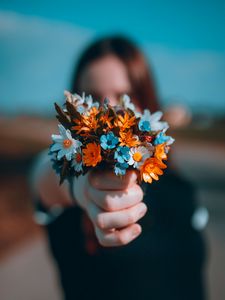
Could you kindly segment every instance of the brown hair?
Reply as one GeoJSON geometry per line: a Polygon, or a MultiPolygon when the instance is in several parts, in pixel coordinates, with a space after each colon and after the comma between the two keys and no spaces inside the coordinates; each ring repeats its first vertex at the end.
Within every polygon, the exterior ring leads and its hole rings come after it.
{"type": "Polygon", "coordinates": [[[146,108],[150,109],[151,112],[155,112],[159,109],[159,105],[156,93],[155,85],[153,79],[153,78],[143,54],[136,46],[132,41],[127,38],[120,36],[113,36],[99,39],[87,47],[81,56],[78,62],[77,67],[74,74],[72,82],[72,93],[82,93],[79,87],[80,78],[84,68],[96,60],[108,55],[114,55],[122,61],[127,69],[128,74],[131,84],[132,88],[132,92],[131,99],[134,97],[139,104],[142,110],[146,108]]]}

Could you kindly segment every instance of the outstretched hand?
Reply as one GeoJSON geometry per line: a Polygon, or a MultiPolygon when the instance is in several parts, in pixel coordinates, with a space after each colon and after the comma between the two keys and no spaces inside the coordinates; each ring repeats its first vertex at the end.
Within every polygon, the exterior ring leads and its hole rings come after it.
{"type": "Polygon", "coordinates": [[[78,205],[86,211],[94,226],[96,235],[100,244],[107,247],[119,246],[126,245],[140,235],[141,231],[141,226],[136,222],[144,216],[147,210],[147,206],[142,202],[143,196],[143,192],[141,188],[137,183],[137,176],[135,171],[128,171],[126,175],[121,178],[117,176],[111,171],[93,171],[85,175],[75,179],[74,188],[74,194],[78,205]]]}

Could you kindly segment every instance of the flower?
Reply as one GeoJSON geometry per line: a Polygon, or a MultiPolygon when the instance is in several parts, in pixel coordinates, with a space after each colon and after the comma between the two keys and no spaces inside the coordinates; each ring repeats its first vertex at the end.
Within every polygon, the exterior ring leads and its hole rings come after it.
{"type": "Polygon", "coordinates": [[[96,118],[96,116],[99,112],[97,108],[96,107],[92,107],[85,115],[82,115],[80,119],[73,119],[74,124],[75,124],[71,129],[77,132],[75,133],[80,135],[85,136],[91,133],[92,132],[96,132],[100,125],[99,126],[98,118],[96,118]]]}
{"type": "Polygon", "coordinates": [[[138,126],[140,131],[150,131],[151,129],[150,122],[146,120],[141,119],[139,122],[138,126]]]}
{"type": "Polygon", "coordinates": [[[99,107],[99,103],[97,102],[93,102],[93,99],[91,95],[85,96],[85,93],[82,94],[82,96],[79,95],[75,93],[76,94],[71,94],[70,92],[66,91],[64,91],[64,95],[66,96],[68,102],[72,103],[75,107],[77,111],[81,114],[88,112],[92,107],[96,107],[97,108],[99,107]]]}
{"type": "Polygon", "coordinates": [[[164,169],[167,167],[164,163],[160,161],[156,158],[150,157],[152,158],[148,158],[141,167],[140,169],[141,179],[143,179],[145,182],[152,183],[152,179],[157,180],[159,179],[158,175],[162,175],[163,173],[162,169],[164,169]]]}
{"type": "Polygon", "coordinates": [[[129,165],[133,165],[134,168],[140,168],[140,167],[144,162],[147,158],[149,158],[152,154],[147,148],[143,146],[138,146],[140,147],[134,147],[130,149],[130,158],[128,162],[129,165]]]}
{"type": "Polygon", "coordinates": [[[135,107],[133,103],[131,102],[130,97],[126,94],[125,94],[121,96],[120,101],[122,105],[126,110],[129,109],[133,111],[133,112],[135,111],[135,107]]]}
{"type": "Polygon", "coordinates": [[[101,146],[104,150],[111,149],[115,148],[119,141],[118,137],[115,136],[113,132],[110,131],[108,134],[104,135],[103,134],[100,138],[101,146]]]}
{"type": "Polygon", "coordinates": [[[166,143],[166,145],[170,145],[175,141],[172,137],[168,136],[165,135],[164,131],[162,132],[160,132],[156,137],[154,141],[154,145],[158,145],[161,144],[166,143]]]}
{"type": "Polygon", "coordinates": [[[85,106],[85,111],[89,110],[94,107],[98,109],[99,107],[99,102],[93,102],[93,99],[91,95],[89,95],[84,98],[84,103],[86,107],[85,106]]]}
{"type": "Polygon", "coordinates": [[[125,111],[123,116],[119,114],[117,117],[117,118],[114,123],[116,127],[119,127],[121,131],[123,131],[127,129],[128,129],[134,125],[135,125],[136,121],[136,117],[134,116],[130,116],[130,114],[126,111],[125,111]]]}
{"type": "Polygon", "coordinates": [[[58,125],[60,135],[58,135],[52,134],[52,139],[54,143],[51,147],[51,151],[58,151],[57,158],[59,161],[64,155],[68,161],[72,159],[72,155],[76,153],[82,144],[81,142],[72,138],[70,130],[64,128],[62,124],[58,125]]]}
{"type": "Polygon", "coordinates": [[[99,121],[102,122],[103,125],[110,129],[114,128],[113,127],[112,120],[113,120],[113,116],[110,117],[109,115],[109,111],[107,111],[107,112],[101,115],[99,121]]]}
{"type": "Polygon", "coordinates": [[[134,112],[134,113],[136,117],[136,118],[141,117],[141,113],[136,110],[134,105],[131,101],[129,96],[126,94],[125,94],[121,96],[120,101],[121,105],[125,108],[125,110],[129,109],[134,112]]]}
{"type": "Polygon", "coordinates": [[[115,174],[118,175],[125,175],[126,173],[126,169],[127,169],[129,165],[128,164],[124,162],[125,163],[121,163],[117,162],[115,165],[114,170],[115,174]]]}
{"type": "Polygon", "coordinates": [[[71,165],[75,170],[77,172],[82,172],[83,170],[82,154],[81,150],[79,149],[75,154],[71,165]]]}
{"type": "Polygon", "coordinates": [[[101,153],[101,149],[100,145],[99,145],[94,142],[93,143],[89,143],[85,146],[87,147],[83,149],[83,162],[86,166],[90,166],[94,167],[102,160],[101,153]]]}
{"type": "Polygon", "coordinates": [[[114,154],[114,158],[120,163],[123,163],[129,160],[130,159],[130,155],[129,153],[130,149],[128,147],[124,146],[125,147],[119,146],[118,147],[115,152],[114,154]]]}
{"type": "Polygon", "coordinates": [[[119,136],[120,146],[124,146],[133,147],[140,145],[140,143],[139,139],[137,135],[133,135],[132,131],[127,131],[129,132],[121,132],[119,133],[120,137],[119,136]]]}
{"type": "Polygon", "coordinates": [[[155,147],[155,151],[154,156],[156,158],[160,161],[165,160],[167,160],[167,156],[165,152],[165,145],[166,147],[165,143],[161,144],[160,144],[155,147]]]}
{"type": "MultiPolygon", "coordinates": [[[[158,131],[169,128],[168,127],[168,123],[166,122],[159,121],[163,115],[162,112],[158,111],[152,114],[150,112],[148,109],[145,109],[140,121],[141,125],[144,123],[146,128],[148,126],[146,122],[145,124],[144,121],[145,121],[149,122],[150,126],[150,130],[153,131],[158,131]]],[[[139,128],[141,131],[140,127],[139,128]]]]}

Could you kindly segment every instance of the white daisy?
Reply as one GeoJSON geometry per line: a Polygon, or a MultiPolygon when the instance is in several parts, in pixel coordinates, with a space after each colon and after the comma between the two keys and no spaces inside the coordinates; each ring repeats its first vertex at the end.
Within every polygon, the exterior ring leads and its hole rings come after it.
{"type": "Polygon", "coordinates": [[[75,106],[77,111],[81,114],[85,113],[91,109],[89,108],[95,107],[99,108],[99,103],[97,102],[93,102],[93,99],[91,95],[85,96],[85,93],[83,92],[81,97],[80,95],[75,93],[76,94],[71,94],[70,92],[66,91],[64,91],[64,95],[66,96],[67,100],[75,106]]]}
{"type": "Polygon", "coordinates": [[[52,135],[52,139],[54,143],[51,147],[51,151],[58,151],[57,158],[59,161],[64,155],[68,161],[72,159],[72,155],[76,153],[82,144],[81,142],[72,138],[70,130],[64,128],[62,124],[58,125],[60,135],[52,135]]]}
{"type": "Polygon", "coordinates": [[[80,148],[75,154],[73,158],[71,166],[75,169],[76,172],[82,172],[83,170],[82,154],[82,153],[80,148]]]}
{"type": "Polygon", "coordinates": [[[125,94],[121,96],[120,100],[121,104],[126,110],[128,109],[132,110],[137,118],[140,117],[141,117],[141,113],[137,112],[135,106],[131,101],[130,97],[126,94],[125,94]]]}
{"type": "Polygon", "coordinates": [[[88,110],[93,107],[94,107],[98,108],[99,106],[99,102],[93,102],[93,99],[91,95],[89,95],[85,97],[84,102],[85,103],[87,107],[86,106],[86,110],[88,110]]]}
{"type": "Polygon", "coordinates": [[[150,112],[148,109],[145,109],[140,121],[141,122],[142,122],[146,121],[150,123],[150,130],[153,131],[160,131],[168,128],[168,123],[166,122],[160,121],[161,118],[163,114],[161,111],[158,111],[152,114],[150,112]]]}
{"type": "Polygon", "coordinates": [[[146,148],[147,147],[141,146],[137,146],[139,147],[132,147],[130,150],[130,158],[128,162],[129,165],[133,165],[134,168],[139,168],[144,162],[144,161],[152,155],[151,151],[146,148]]]}

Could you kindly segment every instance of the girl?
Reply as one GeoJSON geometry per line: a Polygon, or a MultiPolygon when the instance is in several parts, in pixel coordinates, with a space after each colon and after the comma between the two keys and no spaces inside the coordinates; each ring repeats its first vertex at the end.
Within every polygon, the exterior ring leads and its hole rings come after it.
{"type": "MultiPolygon", "coordinates": [[[[169,167],[158,183],[144,186],[145,195],[136,182],[136,174],[131,170],[122,181],[110,172],[93,172],[74,180],[70,186],[58,186],[58,179],[52,170],[50,163],[46,162],[38,176],[36,183],[41,201],[38,203],[47,210],[49,214],[59,206],[66,208],[62,213],[46,226],[52,251],[58,265],[66,299],[148,299],[199,300],[204,299],[202,274],[204,259],[204,247],[202,237],[191,225],[191,218],[195,208],[194,191],[192,186],[178,175],[169,167]],[[149,212],[145,214],[149,206],[149,212]]],[[[72,92],[91,94],[95,100],[102,101],[106,96],[112,105],[117,104],[120,96],[127,93],[140,111],[146,108],[153,112],[159,109],[153,78],[142,53],[130,40],[117,36],[99,39],[87,48],[83,53],[78,63],[72,82],[72,92]]]]}

